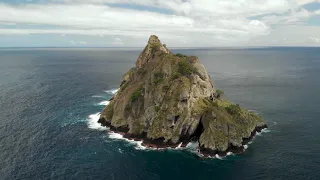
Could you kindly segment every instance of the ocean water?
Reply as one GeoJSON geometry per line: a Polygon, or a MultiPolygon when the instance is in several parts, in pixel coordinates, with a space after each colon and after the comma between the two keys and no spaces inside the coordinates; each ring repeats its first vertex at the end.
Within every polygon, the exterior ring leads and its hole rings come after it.
{"type": "Polygon", "coordinates": [[[0,49],[0,180],[51,179],[100,179],[133,180],[144,179],[148,180],[169,179],[295,179],[309,180],[320,179],[320,48],[265,48],[261,49],[179,49],[173,51],[198,56],[214,81],[217,88],[222,89],[230,100],[262,115],[269,125],[269,129],[255,138],[243,155],[231,155],[225,158],[204,159],[193,153],[195,144],[191,144],[187,149],[155,151],[142,148],[137,144],[119,139],[119,135],[110,133],[96,122],[98,115],[118,88],[122,75],[132,67],[142,49],[0,49]]]}

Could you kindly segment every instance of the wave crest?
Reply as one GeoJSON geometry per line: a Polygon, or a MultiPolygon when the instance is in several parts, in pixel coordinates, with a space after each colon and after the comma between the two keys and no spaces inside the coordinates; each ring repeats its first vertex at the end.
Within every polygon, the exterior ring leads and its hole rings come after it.
{"type": "Polygon", "coordinates": [[[100,117],[100,113],[94,113],[96,114],[92,114],[88,116],[88,123],[87,121],[88,128],[102,131],[107,130],[107,128],[100,125],[102,124],[98,123],[98,121],[100,117]]]}
{"type": "Polygon", "coordinates": [[[106,93],[114,95],[115,94],[119,91],[119,88],[115,89],[112,89],[105,91],[106,93]]]}
{"type": "Polygon", "coordinates": [[[98,105],[105,106],[109,104],[111,102],[109,101],[103,101],[99,103],[98,104],[98,105]]]}

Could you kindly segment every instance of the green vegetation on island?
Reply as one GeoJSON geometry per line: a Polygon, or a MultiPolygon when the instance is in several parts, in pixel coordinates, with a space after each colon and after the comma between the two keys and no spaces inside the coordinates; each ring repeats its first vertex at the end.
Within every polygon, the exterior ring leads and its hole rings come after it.
{"type": "Polygon", "coordinates": [[[118,92],[101,114],[100,121],[107,121],[115,129],[128,129],[128,134],[133,135],[140,136],[144,135],[146,139],[155,140],[159,143],[159,139],[168,144],[179,144],[182,138],[198,139],[202,152],[225,152],[230,146],[240,148],[243,146],[244,140],[250,138],[255,131],[267,126],[261,117],[227,100],[223,91],[215,88],[206,70],[197,57],[180,54],[174,54],[161,43],[157,36],[151,36],[146,47],[139,57],[136,63],[136,67],[132,68],[123,78],[120,88],[118,92]]]}

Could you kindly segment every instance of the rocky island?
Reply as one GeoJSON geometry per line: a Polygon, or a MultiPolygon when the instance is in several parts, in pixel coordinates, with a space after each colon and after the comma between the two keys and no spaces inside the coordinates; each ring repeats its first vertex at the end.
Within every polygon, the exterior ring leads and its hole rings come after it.
{"type": "Polygon", "coordinates": [[[148,44],[140,55],[136,63],[136,67],[129,70],[123,77],[119,90],[100,115],[99,123],[110,128],[114,132],[121,133],[126,138],[144,142],[141,144],[148,147],[157,148],[176,147],[180,145],[185,146],[191,141],[195,141],[199,142],[199,150],[205,156],[213,156],[217,154],[224,156],[227,152],[240,153],[244,151],[244,146],[254,137],[256,133],[267,127],[263,119],[258,115],[228,101],[222,91],[216,89],[204,66],[200,62],[198,58],[194,56],[187,56],[180,54],[174,54],[159,40],[157,36],[153,35],[149,38],[148,44]]]}

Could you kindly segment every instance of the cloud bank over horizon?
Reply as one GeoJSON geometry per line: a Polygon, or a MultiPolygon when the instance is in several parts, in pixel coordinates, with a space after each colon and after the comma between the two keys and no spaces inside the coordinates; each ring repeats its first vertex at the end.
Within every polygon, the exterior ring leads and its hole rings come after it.
{"type": "Polygon", "coordinates": [[[320,0],[47,0],[3,0],[0,4],[0,47],[45,47],[49,46],[62,47],[68,46],[101,47],[140,47],[145,45],[149,35],[156,34],[170,47],[236,47],[259,46],[320,46],[320,0]]]}

